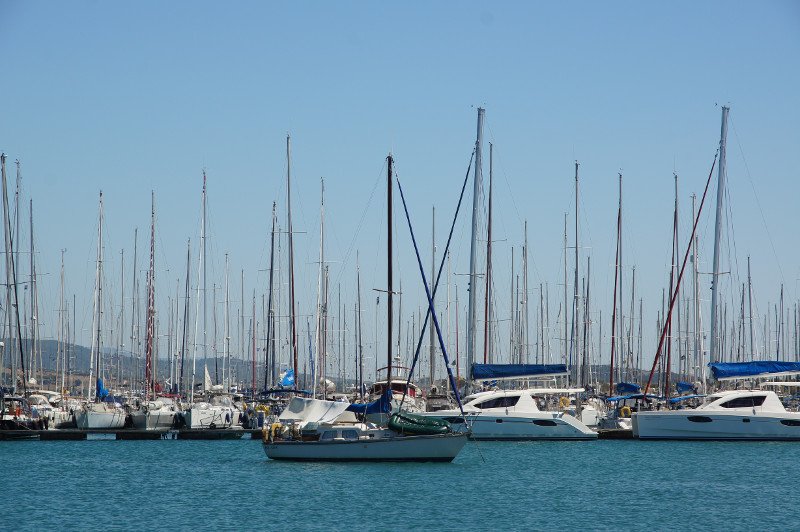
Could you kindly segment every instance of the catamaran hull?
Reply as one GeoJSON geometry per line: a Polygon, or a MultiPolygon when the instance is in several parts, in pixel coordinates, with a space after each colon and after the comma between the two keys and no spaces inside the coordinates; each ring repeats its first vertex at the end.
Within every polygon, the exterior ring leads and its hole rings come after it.
{"type": "Polygon", "coordinates": [[[643,412],[636,413],[632,416],[633,436],[642,439],[707,440],[791,441],[800,441],[800,413],[760,413],[726,412],[695,410],[679,411],[643,412]]]}
{"type": "Polygon", "coordinates": [[[351,462],[359,461],[366,462],[451,462],[466,444],[467,438],[466,434],[448,434],[446,435],[416,436],[401,436],[383,439],[344,441],[313,441],[309,442],[291,441],[263,442],[264,450],[268,458],[275,460],[351,462]]]}
{"type": "Polygon", "coordinates": [[[463,419],[452,414],[445,416],[426,413],[426,417],[436,417],[450,421],[453,430],[464,433],[470,430],[470,439],[488,441],[564,440],[592,440],[597,438],[597,434],[572,416],[555,414],[544,412],[527,415],[521,414],[507,414],[495,412],[483,412],[475,414],[467,414],[465,425],[463,419]]]}

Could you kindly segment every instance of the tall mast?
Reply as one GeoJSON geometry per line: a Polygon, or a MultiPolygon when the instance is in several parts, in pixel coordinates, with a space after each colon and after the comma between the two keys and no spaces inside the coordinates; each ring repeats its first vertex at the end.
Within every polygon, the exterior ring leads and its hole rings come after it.
{"type": "Polygon", "coordinates": [[[294,377],[296,383],[299,377],[297,340],[296,323],[295,300],[293,241],[293,231],[291,213],[291,160],[290,137],[287,133],[286,148],[287,170],[287,216],[289,256],[290,308],[291,336],[291,345],[292,349],[294,377]]]}
{"type": "Polygon", "coordinates": [[[718,358],[717,353],[718,344],[717,331],[718,324],[717,315],[719,279],[721,232],[723,214],[723,205],[726,176],[726,153],[727,121],[730,108],[723,105],[720,140],[716,211],[716,219],[715,226],[712,277],[712,294],[710,324],[710,362],[716,362],[718,358]]]}
{"type": "Polygon", "coordinates": [[[179,387],[180,393],[182,393],[187,397],[189,395],[184,388],[184,371],[187,348],[188,336],[188,328],[190,301],[191,249],[190,239],[187,239],[187,244],[185,288],[183,323],[181,346],[181,355],[180,366],[179,387]]]}
{"type": "Polygon", "coordinates": [[[478,235],[478,223],[481,204],[482,156],[482,141],[484,116],[485,112],[483,108],[479,107],[478,112],[474,177],[470,252],[469,289],[467,333],[467,366],[471,367],[475,362],[476,330],[477,275],[478,235]]]}
{"type": "MultiPolygon", "coordinates": [[[[202,302],[203,306],[203,333],[202,338],[204,366],[207,366],[207,355],[208,351],[207,332],[207,269],[206,262],[207,258],[206,247],[206,230],[207,212],[206,208],[207,202],[207,182],[206,171],[203,170],[202,207],[201,237],[202,257],[201,264],[203,278],[202,276],[203,287],[202,285],[203,298],[202,302]]],[[[215,357],[215,376],[217,371],[216,362],[215,357]]]]}
{"type": "Polygon", "coordinates": [[[525,358],[526,356],[525,363],[529,363],[530,346],[529,329],[529,301],[528,278],[528,249],[527,226],[527,220],[524,221],[524,243],[522,256],[523,262],[523,302],[524,320],[522,324],[523,329],[520,334],[524,334],[524,342],[522,342],[525,358]]]}
{"type": "MultiPolygon", "coordinates": [[[[31,288],[30,292],[31,302],[31,326],[30,330],[31,346],[30,352],[31,354],[31,362],[29,366],[29,370],[32,378],[35,378],[37,365],[37,333],[38,319],[37,296],[37,281],[36,277],[34,243],[33,220],[33,206],[32,199],[29,199],[29,223],[30,257],[30,284],[31,288]]],[[[40,381],[42,369],[40,363],[39,367],[40,381]]]]}
{"type": "Polygon", "coordinates": [[[151,222],[150,255],[149,270],[147,280],[147,285],[148,303],[146,321],[146,347],[145,370],[145,400],[149,400],[151,395],[155,393],[153,364],[155,329],[155,308],[154,285],[155,265],[154,261],[155,249],[155,207],[154,192],[151,192],[151,222]]]}
{"type": "Polygon", "coordinates": [[[64,261],[64,255],[67,249],[61,249],[61,256],[60,280],[59,301],[59,354],[61,362],[61,384],[59,392],[63,394],[66,387],[66,366],[67,362],[66,357],[65,332],[66,328],[65,305],[64,290],[65,286],[64,261]]]}
{"type": "Polygon", "coordinates": [[[387,388],[391,391],[392,363],[392,337],[393,315],[393,290],[392,251],[392,237],[393,233],[392,220],[392,185],[393,159],[391,153],[387,157],[387,293],[388,297],[387,308],[387,388]]]}
{"type": "Polygon", "coordinates": [[[562,318],[564,331],[563,342],[563,348],[562,361],[568,363],[572,360],[568,360],[569,350],[568,313],[567,309],[568,301],[568,228],[568,213],[564,212],[564,219],[563,247],[564,251],[564,278],[563,293],[564,299],[563,303],[562,318]]]}
{"type": "MultiPolygon", "coordinates": [[[[92,347],[90,357],[89,387],[87,391],[87,398],[91,400],[91,386],[93,379],[93,370],[95,378],[100,379],[100,366],[99,361],[101,354],[101,348],[102,344],[101,337],[102,305],[102,267],[103,257],[102,248],[103,202],[103,194],[100,190],[99,199],[99,212],[97,260],[96,267],[95,296],[95,307],[93,329],[92,347]]],[[[95,399],[100,399],[97,395],[99,389],[95,385],[95,399]]]]}
{"type": "Polygon", "coordinates": [[[748,289],[749,311],[749,322],[750,348],[750,352],[751,358],[755,356],[754,342],[753,323],[753,319],[752,288],[751,273],[750,264],[750,257],[749,254],[747,259],[748,281],[748,289]]]}
{"type": "Polygon", "coordinates": [[[361,298],[360,275],[360,269],[358,257],[358,252],[357,254],[357,301],[358,309],[357,313],[358,319],[358,382],[359,396],[363,401],[363,375],[364,371],[363,358],[362,329],[361,314],[361,298]]]}
{"type": "MultiPolygon", "coordinates": [[[[436,363],[435,346],[435,331],[433,327],[429,327],[429,349],[430,383],[431,387],[434,386],[435,380],[436,363]]],[[[431,247],[432,251],[431,260],[431,279],[435,278],[436,271],[435,266],[435,254],[436,250],[435,239],[435,207],[432,207],[432,240],[431,247]]],[[[436,297],[433,293],[431,297],[436,297]]]]}
{"type": "MultiPolygon", "coordinates": [[[[272,226],[270,242],[270,261],[269,274],[268,297],[268,316],[266,322],[266,330],[267,354],[269,358],[269,369],[265,368],[265,377],[264,384],[265,390],[268,389],[269,382],[275,382],[275,343],[273,337],[275,333],[274,328],[273,288],[274,274],[274,257],[275,237],[276,215],[276,202],[273,202],[272,211],[272,226]]],[[[265,366],[267,365],[265,360],[265,366]]]]}
{"type": "MultiPolygon", "coordinates": [[[[318,382],[318,374],[323,376],[320,378],[324,380],[324,360],[325,342],[322,331],[323,309],[325,303],[323,299],[324,285],[323,273],[324,271],[324,179],[320,180],[321,191],[320,214],[320,235],[319,254],[318,277],[316,315],[315,340],[315,361],[313,361],[312,374],[312,389],[315,395],[318,382]],[[320,366],[322,366],[322,370],[320,373],[320,366]]],[[[323,383],[322,390],[323,396],[327,392],[323,383]]]]}
{"type": "Polygon", "coordinates": [[[615,343],[616,329],[617,301],[619,271],[620,265],[621,218],[622,204],[622,175],[620,172],[619,177],[619,201],[617,223],[617,237],[615,265],[614,287],[611,330],[611,344],[610,361],[609,384],[609,395],[613,394],[614,377],[615,369],[615,357],[616,341],[615,343]]]}
{"type": "Polygon", "coordinates": [[[226,391],[228,391],[230,378],[232,371],[230,367],[230,342],[231,338],[230,326],[229,299],[230,295],[229,290],[229,257],[227,252],[225,255],[225,288],[224,323],[223,366],[222,378],[226,391]],[[225,371],[227,365],[228,372],[227,381],[225,371]]]}
{"type": "MultiPolygon", "coordinates": [[[[491,257],[492,235],[492,197],[493,175],[493,143],[489,142],[489,153],[490,157],[489,164],[489,182],[488,205],[487,234],[486,283],[484,317],[485,315],[484,334],[484,343],[483,364],[489,363],[489,340],[491,336],[491,284],[492,262],[491,257]]],[[[431,333],[433,336],[433,328],[431,328],[431,333]]]]}
{"type": "MultiPolygon", "coordinates": [[[[575,242],[574,255],[575,263],[574,274],[573,329],[573,338],[571,355],[573,351],[575,355],[575,360],[577,360],[579,350],[578,343],[578,320],[579,282],[579,178],[578,174],[579,164],[576,160],[575,165],[575,242]]],[[[572,359],[569,363],[572,364],[572,359]]],[[[572,374],[572,367],[570,371],[572,374]]]]}

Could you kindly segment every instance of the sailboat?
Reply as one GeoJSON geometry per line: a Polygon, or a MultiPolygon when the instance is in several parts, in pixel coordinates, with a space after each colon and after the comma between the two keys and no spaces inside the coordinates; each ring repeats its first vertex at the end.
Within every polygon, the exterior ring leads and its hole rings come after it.
{"type": "Polygon", "coordinates": [[[120,404],[115,401],[113,397],[109,397],[109,392],[105,387],[101,376],[102,336],[102,289],[103,281],[102,276],[103,254],[103,195],[101,190],[99,200],[99,219],[96,275],[94,295],[93,338],[90,359],[90,369],[89,380],[91,384],[93,375],[96,376],[94,396],[88,391],[88,401],[74,412],[76,426],[80,429],[111,429],[125,427],[126,413],[120,404]]]}
{"type": "MultiPolygon", "coordinates": [[[[310,398],[294,397],[276,422],[268,428],[264,427],[263,447],[268,458],[278,460],[311,461],[436,461],[451,462],[467,442],[467,435],[454,433],[447,422],[427,422],[416,417],[401,413],[391,417],[389,429],[357,420],[356,411],[365,416],[372,411],[387,413],[391,410],[392,391],[388,389],[379,400],[366,405],[350,405],[345,402],[329,401],[310,398]]],[[[392,382],[392,279],[392,185],[393,160],[391,153],[387,158],[388,252],[387,281],[388,303],[387,382],[392,382]]]]}

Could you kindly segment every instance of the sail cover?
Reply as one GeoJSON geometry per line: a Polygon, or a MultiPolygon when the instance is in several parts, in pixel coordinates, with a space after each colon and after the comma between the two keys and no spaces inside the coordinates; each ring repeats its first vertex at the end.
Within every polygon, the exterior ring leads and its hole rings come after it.
{"type": "Polygon", "coordinates": [[[391,412],[392,408],[392,402],[393,394],[391,390],[387,389],[383,395],[378,400],[368,403],[352,403],[347,406],[347,410],[353,412],[361,414],[387,414],[391,412]]]}
{"type": "Polygon", "coordinates": [[[638,384],[625,382],[620,382],[615,385],[617,394],[623,395],[624,394],[631,394],[638,393],[642,390],[638,384]]]}
{"type": "Polygon", "coordinates": [[[335,421],[339,416],[347,410],[349,403],[345,402],[320,400],[308,398],[294,397],[289,404],[279,416],[279,421],[331,423],[335,421]]]}
{"type": "Polygon", "coordinates": [[[560,364],[478,364],[476,363],[472,365],[471,372],[472,380],[504,380],[529,377],[568,375],[566,365],[560,364]]]}
{"type": "Polygon", "coordinates": [[[780,375],[793,375],[800,374],[800,362],[770,361],[752,361],[754,362],[732,363],[710,363],[709,366],[711,368],[714,378],[718,380],[727,380],[740,379],[754,377],[766,377],[780,375]]]}

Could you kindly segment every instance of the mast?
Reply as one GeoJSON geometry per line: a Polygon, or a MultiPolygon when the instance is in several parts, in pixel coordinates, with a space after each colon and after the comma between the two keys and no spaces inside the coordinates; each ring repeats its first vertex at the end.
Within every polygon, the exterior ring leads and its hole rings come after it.
{"type": "Polygon", "coordinates": [[[272,226],[270,244],[270,261],[269,274],[268,297],[268,314],[266,326],[267,330],[266,336],[267,348],[267,352],[270,358],[269,365],[269,371],[265,370],[265,379],[264,384],[265,390],[268,389],[268,381],[274,382],[276,377],[275,372],[275,344],[273,340],[274,330],[273,321],[274,323],[273,292],[274,267],[275,228],[276,224],[276,202],[273,202],[272,211],[272,226]]]}
{"type": "MultiPolygon", "coordinates": [[[[95,296],[95,311],[94,315],[92,347],[90,357],[90,363],[89,386],[91,386],[94,369],[95,378],[100,379],[100,365],[99,361],[101,354],[101,348],[102,344],[101,337],[102,305],[102,269],[103,257],[102,248],[103,204],[103,195],[101,190],[99,196],[99,212],[97,262],[96,269],[95,296]]],[[[99,399],[98,395],[99,387],[95,385],[95,400],[99,399]]],[[[91,394],[91,387],[86,392],[91,394]]],[[[91,399],[91,395],[86,398],[91,399]]]]}
{"type": "Polygon", "coordinates": [[[359,395],[362,401],[364,397],[363,388],[363,375],[364,371],[363,358],[362,329],[361,314],[362,307],[361,306],[360,269],[357,252],[357,301],[358,311],[357,313],[358,319],[358,378],[359,395]]]}
{"type": "MultiPolygon", "coordinates": [[[[19,351],[19,356],[22,372],[23,393],[27,392],[27,378],[21,334],[19,328],[20,323],[18,305],[18,294],[16,282],[16,267],[14,259],[14,249],[11,228],[10,212],[7,193],[7,182],[5,166],[6,154],[0,154],[0,165],[2,177],[2,185],[4,222],[7,289],[6,306],[6,313],[8,317],[9,336],[13,347],[16,339],[16,346],[19,351]],[[16,327],[14,327],[13,317],[16,317],[16,327]]],[[[17,375],[15,358],[12,367],[12,389],[16,392],[17,375]]],[[[19,183],[19,161],[17,161],[17,180],[19,183]]]]}
{"type": "Polygon", "coordinates": [[[717,333],[718,323],[717,315],[719,279],[721,232],[723,214],[723,205],[726,176],[726,151],[727,121],[730,108],[723,105],[720,139],[717,192],[716,215],[714,242],[712,277],[712,294],[710,324],[710,351],[709,355],[711,363],[716,362],[718,358],[717,353],[718,344],[717,333]]]}
{"type": "Polygon", "coordinates": [[[39,362],[38,368],[41,382],[42,369],[41,361],[37,359],[38,318],[37,289],[34,243],[33,218],[33,204],[32,199],[29,199],[30,263],[30,283],[31,289],[30,293],[31,299],[31,326],[30,330],[31,346],[31,362],[29,366],[31,377],[35,378],[36,375],[37,361],[39,362]]]}
{"type": "MultiPolygon", "coordinates": [[[[493,175],[493,143],[489,142],[489,182],[488,205],[487,236],[486,282],[484,317],[485,315],[484,334],[484,343],[483,364],[489,363],[488,357],[489,353],[489,340],[491,336],[491,284],[492,262],[491,258],[492,234],[492,197],[493,175]]],[[[431,342],[433,342],[433,328],[431,328],[431,342]]]]}
{"type": "MultiPolygon", "coordinates": [[[[579,280],[579,174],[578,176],[579,163],[575,160],[575,247],[574,252],[575,266],[574,270],[573,319],[573,348],[570,354],[575,353],[575,359],[577,360],[579,350],[578,341],[578,322],[579,280]]],[[[569,364],[572,365],[572,359],[569,364]]],[[[572,367],[569,372],[572,373],[572,367]]]]}
{"type": "Polygon", "coordinates": [[[155,249],[155,207],[154,192],[151,192],[151,224],[150,255],[149,270],[147,280],[147,285],[148,303],[146,321],[146,330],[145,385],[145,400],[149,401],[151,394],[155,395],[153,366],[155,323],[155,306],[154,285],[155,265],[154,261],[155,249]]]}
{"type": "MultiPolygon", "coordinates": [[[[203,170],[202,207],[201,245],[202,247],[202,262],[201,260],[203,279],[202,277],[203,285],[202,289],[203,293],[203,334],[202,338],[204,354],[204,364],[207,368],[208,339],[207,334],[207,251],[206,243],[207,233],[206,229],[207,217],[207,182],[206,171],[203,170]]],[[[215,378],[218,372],[217,361],[215,356],[215,378]]]]}
{"type": "Polygon", "coordinates": [[[388,297],[387,308],[387,388],[391,391],[392,363],[392,337],[393,315],[393,296],[392,243],[392,208],[393,204],[392,199],[392,184],[393,158],[391,152],[387,157],[387,293],[388,297]]]}
{"type": "Polygon", "coordinates": [[[615,343],[616,329],[617,301],[619,271],[620,265],[620,253],[622,199],[622,174],[619,172],[619,201],[617,221],[617,242],[616,247],[613,302],[611,330],[611,346],[610,361],[609,384],[609,395],[613,394],[614,377],[615,367],[615,357],[616,341],[615,343]]]}
{"type": "Polygon", "coordinates": [[[749,254],[747,259],[748,279],[748,288],[749,310],[749,324],[750,346],[750,355],[753,356],[755,355],[754,343],[753,322],[753,317],[752,310],[753,312],[752,293],[751,268],[750,267],[750,257],[749,254]]]}
{"type": "Polygon", "coordinates": [[[295,300],[293,241],[293,231],[291,213],[291,164],[290,137],[287,133],[286,146],[287,172],[287,216],[289,256],[290,306],[291,338],[291,345],[292,349],[294,377],[296,383],[299,377],[297,340],[296,323],[295,300]]]}
{"type": "MultiPolygon", "coordinates": [[[[429,345],[430,384],[433,388],[435,381],[436,362],[435,349],[435,332],[433,327],[429,327],[429,345]]],[[[436,276],[435,255],[436,250],[435,239],[435,207],[432,207],[432,240],[431,247],[432,251],[431,260],[431,277],[432,279],[436,276]]],[[[433,293],[431,297],[436,297],[433,293]]]]}
{"type": "MultiPolygon", "coordinates": [[[[321,379],[324,379],[324,351],[325,341],[322,335],[323,308],[324,304],[323,298],[324,284],[323,274],[324,268],[324,182],[321,178],[320,182],[321,190],[320,215],[320,234],[319,253],[318,276],[317,293],[315,339],[315,356],[312,362],[312,390],[315,396],[319,379],[318,376],[321,364],[323,369],[321,379]]],[[[325,395],[325,386],[323,385],[322,393],[325,395]]]]}
{"type": "Polygon", "coordinates": [[[478,223],[481,204],[480,198],[482,174],[482,147],[483,125],[485,110],[479,106],[478,111],[477,131],[475,149],[475,162],[473,190],[473,202],[471,231],[468,310],[467,333],[467,366],[471,367],[475,362],[476,334],[476,319],[477,285],[476,278],[477,274],[478,236],[478,223]]]}
{"type": "Polygon", "coordinates": [[[187,239],[187,250],[184,305],[183,322],[183,327],[181,345],[180,374],[179,379],[179,391],[188,397],[184,385],[184,371],[187,348],[188,336],[188,326],[190,302],[190,274],[191,248],[190,239],[187,239]]]}
{"type": "MultiPolygon", "coordinates": [[[[134,235],[134,252],[132,268],[131,310],[130,349],[131,355],[133,355],[137,340],[136,333],[136,307],[138,291],[137,290],[137,266],[138,228],[135,228],[134,235]]],[[[137,373],[136,379],[138,379],[138,375],[137,373]]]]}
{"type": "Polygon", "coordinates": [[[223,366],[223,383],[227,391],[230,385],[229,381],[232,371],[230,367],[230,317],[229,300],[230,296],[229,289],[229,257],[227,252],[225,255],[225,290],[224,323],[223,366]],[[227,365],[228,371],[228,377],[227,382],[225,371],[227,365]]]}
{"type": "Polygon", "coordinates": [[[65,334],[66,326],[65,309],[64,286],[65,282],[64,263],[64,255],[67,249],[61,249],[61,256],[60,280],[59,299],[59,359],[61,362],[61,380],[60,393],[63,394],[66,389],[66,349],[65,334]]]}
{"type": "Polygon", "coordinates": [[[568,358],[569,350],[569,339],[567,314],[568,296],[568,235],[567,231],[568,223],[568,213],[564,212],[564,219],[563,247],[564,251],[564,285],[563,296],[564,296],[562,317],[564,329],[562,362],[569,362],[568,358]]]}

